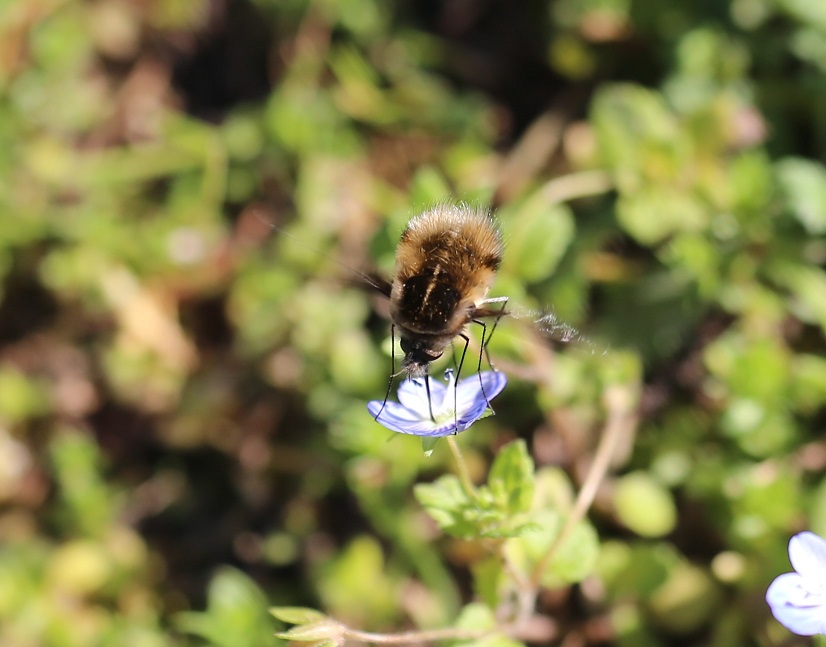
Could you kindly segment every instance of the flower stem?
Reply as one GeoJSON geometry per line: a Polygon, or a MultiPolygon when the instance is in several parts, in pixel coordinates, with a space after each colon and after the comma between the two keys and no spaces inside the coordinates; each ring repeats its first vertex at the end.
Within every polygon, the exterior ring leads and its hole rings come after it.
{"type": "Polygon", "coordinates": [[[555,205],[575,199],[603,194],[615,188],[612,176],[608,172],[601,170],[592,170],[573,173],[555,178],[547,182],[542,189],[545,199],[555,205]]]}
{"type": "Polygon", "coordinates": [[[383,634],[356,630],[344,627],[344,632],[347,637],[356,641],[380,644],[430,643],[442,640],[469,640],[478,639],[495,632],[488,630],[466,630],[455,628],[448,628],[429,630],[404,632],[396,634],[383,634]]]}
{"type": "Polygon", "coordinates": [[[463,488],[468,497],[475,499],[477,494],[476,489],[471,479],[468,468],[457,442],[455,436],[451,435],[446,437],[447,442],[456,463],[459,478],[463,488]]]}

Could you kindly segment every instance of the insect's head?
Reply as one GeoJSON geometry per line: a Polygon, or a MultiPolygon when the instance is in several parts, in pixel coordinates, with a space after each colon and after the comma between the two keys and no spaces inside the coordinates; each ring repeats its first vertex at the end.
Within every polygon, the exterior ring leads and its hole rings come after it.
{"type": "Polygon", "coordinates": [[[434,350],[427,340],[414,339],[402,337],[400,341],[401,348],[405,354],[402,364],[402,370],[412,378],[423,377],[427,376],[430,363],[440,358],[443,354],[443,350],[434,350]]]}

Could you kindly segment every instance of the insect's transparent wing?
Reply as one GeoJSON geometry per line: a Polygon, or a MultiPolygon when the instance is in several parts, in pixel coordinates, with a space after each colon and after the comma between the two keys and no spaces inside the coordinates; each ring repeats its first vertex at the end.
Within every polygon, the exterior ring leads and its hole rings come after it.
{"type": "Polygon", "coordinates": [[[555,345],[568,345],[592,355],[607,355],[608,349],[592,339],[584,335],[576,328],[562,321],[551,311],[546,310],[540,311],[517,307],[509,309],[507,314],[515,319],[529,322],[541,337],[555,345]]]}

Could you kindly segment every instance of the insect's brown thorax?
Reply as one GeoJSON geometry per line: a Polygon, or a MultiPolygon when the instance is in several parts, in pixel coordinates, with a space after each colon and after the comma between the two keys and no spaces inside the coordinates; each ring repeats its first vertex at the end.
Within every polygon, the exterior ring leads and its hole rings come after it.
{"type": "Polygon", "coordinates": [[[401,237],[396,253],[396,274],[390,295],[390,315],[399,332],[405,356],[405,370],[421,372],[431,360],[437,359],[453,338],[463,333],[465,325],[473,319],[476,308],[484,301],[502,258],[502,244],[501,235],[492,218],[484,212],[461,206],[455,207],[445,206],[430,210],[411,220],[401,237]]]}

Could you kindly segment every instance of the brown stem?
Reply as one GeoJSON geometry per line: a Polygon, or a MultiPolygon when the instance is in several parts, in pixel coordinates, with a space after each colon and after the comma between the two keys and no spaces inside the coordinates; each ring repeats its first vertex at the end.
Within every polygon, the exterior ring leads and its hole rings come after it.
{"type": "Polygon", "coordinates": [[[605,401],[608,414],[606,425],[587,475],[579,491],[573,508],[559,534],[534,569],[531,580],[537,586],[541,580],[542,574],[576,526],[584,517],[593,502],[599,486],[606,474],[615,450],[620,441],[636,422],[636,415],[632,413],[632,396],[629,389],[619,386],[611,386],[605,393],[605,401]]]}
{"type": "Polygon", "coordinates": [[[467,640],[478,639],[497,632],[493,630],[466,630],[455,628],[447,628],[428,630],[404,632],[393,634],[384,634],[361,631],[343,627],[343,632],[345,637],[358,641],[381,644],[429,643],[442,640],[467,640]]]}

